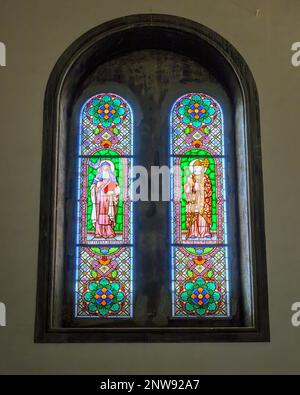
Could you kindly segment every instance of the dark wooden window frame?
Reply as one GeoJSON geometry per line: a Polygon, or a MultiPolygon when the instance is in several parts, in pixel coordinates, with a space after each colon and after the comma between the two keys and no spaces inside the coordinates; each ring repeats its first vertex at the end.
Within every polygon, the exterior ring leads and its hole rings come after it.
{"type": "Polygon", "coordinates": [[[75,41],[60,58],[52,71],[46,90],[44,107],[43,154],[41,192],[39,258],[35,342],[188,342],[269,341],[269,329],[267,279],[264,222],[263,193],[258,94],[252,74],[242,57],[228,42],[211,30],[199,24],[182,18],[167,15],[145,14],[120,18],[104,24],[91,30],[75,41]],[[240,249],[239,254],[242,302],[243,306],[242,319],[230,325],[214,325],[209,321],[205,324],[185,326],[151,327],[100,325],[71,325],[72,320],[65,320],[68,310],[64,303],[68,297],[64,284],[67,237],[66,232],[65,213],[72,211],[70,195],[66,181],[66,144],[71,110],[68,105],[76,95],[76,84],[85,78],[86,74],[98,64],[127,52],[151,48],[173,51],[195,59],[201,54],[201,61],[222,83],[234,106],[233,122],[235,134],[236,154],[238,166],[237,177],[240,249]]]}

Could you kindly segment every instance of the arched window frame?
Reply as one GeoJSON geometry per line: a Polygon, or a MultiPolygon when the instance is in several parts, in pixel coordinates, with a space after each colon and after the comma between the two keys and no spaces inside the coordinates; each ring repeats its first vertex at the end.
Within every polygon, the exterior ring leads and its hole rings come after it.
{"type": "Polygon", "coordinates": [[[42,171],[40,229],[38,289],[35,341],[41,342],[145,341],[268,341],[269,335],[266,260],[264,225],[263,194],[258,97],[253,77],[247,65],[241,56],[227,41],[211,30],[197,23],[173,16],[148,14],[125,17],[104,24],[88,32],[71,45],[61,57],[52,72],[46,90],[44,110],[43,162],[42,171]],[[72,210],[68,197],[70,192],[64,182],[66,178],[65,169],[67,165],[66,138],[70,128],[70,110],[67,105],[76,94],[73,80],[79,80],[98,62],[118,53],[145,48],[161,48],[178,51],[195,58],[201,53],[207,63],[207,67],[213,70],[230,94],[234,109],[233,118],[237,165],[237,194],[239,203],[240,243],[241,296],[243,316],[243,322],[238,325],[219,327],[212,330],[204,326],[194,326],[183,328],[174,328],[168,327],[159,329],[127,328],[87,328],[82,324],[71,326],[72,320],[66,308],[59,303],[66,297],[67,304],[72,287],[64,290],[62,286],[64,275],[64,224],[63,215],[66,210],[72,210]],[[123,42],[122,48],[117,43],[121,34],[123,42]],[[184,49],[179,43],[185,41],[184,49]]]}

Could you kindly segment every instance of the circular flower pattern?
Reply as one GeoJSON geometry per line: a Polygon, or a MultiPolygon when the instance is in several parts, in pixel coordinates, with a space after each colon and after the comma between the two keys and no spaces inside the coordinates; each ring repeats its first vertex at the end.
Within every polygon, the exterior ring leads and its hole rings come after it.
{"type": "Polygon", "coordinates": [[[177,107],[177,115],[181,120],[184,123],[192,127],[198,128],[203,125],[208,125],[212,123],[216,118],[217,111],[215,103],[207,96],[203,94],[197,94],[193,95],[185,96],[182,100],[178,102],[177,107]]]}
{"type": "Polygon", "coordinates": [[[181,295],[181,300],[183,301],[185,309],[189,314],[194,313],[202,316],[213,312],[217,309],[218,305],[217,303],[221,297],[220,293],[216,290],[216,286],[214,282],[205,280],[199,276],[195,281],[185,283],[185,288],[181,295]]]}
{"type": "Polygon", "coordinates": [[[99,314],[105,316],[115,314],[119,311],[121,307],[121,303],[124,299],[124,293],[120,289],[120,284],[117,282],[113,282],[106,278],[102,278],[100,281],[90,282],[87,290],[84,295],[84,299],[87,304],[88,311],[93,314],[99,314]]]}
{"type": "Polygon", "coordinates": [[[119,98],[114,96],[104,95],[105,96],[100,96],[94,99],[89,103],[87,112],[91,119],[93,124],[97,126],[95,130],[99,132],[99,128],[109,128],[120,123],[124,119],[126,111],[126,104],[119,99],[119,98]]]}

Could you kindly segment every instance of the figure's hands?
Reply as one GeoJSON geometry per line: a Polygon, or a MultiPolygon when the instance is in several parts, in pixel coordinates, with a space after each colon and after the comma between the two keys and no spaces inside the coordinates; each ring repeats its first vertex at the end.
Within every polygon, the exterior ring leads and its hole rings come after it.
{"type": "Polygon", "coordinates": [[[97,187],[99,187],[103,190],[108,183],[108,182],[105,181],[105,180],[101,180],[103,181],[99,181],[97,184],[97,187]]]}

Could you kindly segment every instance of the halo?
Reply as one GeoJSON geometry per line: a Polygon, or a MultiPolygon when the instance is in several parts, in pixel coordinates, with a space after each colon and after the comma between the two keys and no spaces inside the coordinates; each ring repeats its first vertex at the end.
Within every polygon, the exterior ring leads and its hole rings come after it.
{"type": "Polygon", "coordinates": [[[192,162],[190,162],[189,166],[189,170],[192,175],[193,171],[194,162],[198,160],[199,159],[197,159],[193,160],[192,162]]]}
{"type": "Polygon", "coordinates": [[[102,160],[99,164],[99,169],[104,162],[111,164],[110,165],[111,169],[114,173],[115,169],[115,167],[113,163],[113,162],[110,161],[110,160],[104,159],[106,160],[102,160]]]}
{"type": "MultiPolygon", "coordinates": [[[[190,162],[189,166],[189,170],[192,175],[193,172],[194,163],[197,161],[199,161],[199,159],[194,159],[194,160],[190,162]]],[[[201,167],[204,167],[206,169],[208,166],[205,165],[205,160],[207,159],[202,160],[204,161],[200,161],[201,163],[201,167]]]]}

